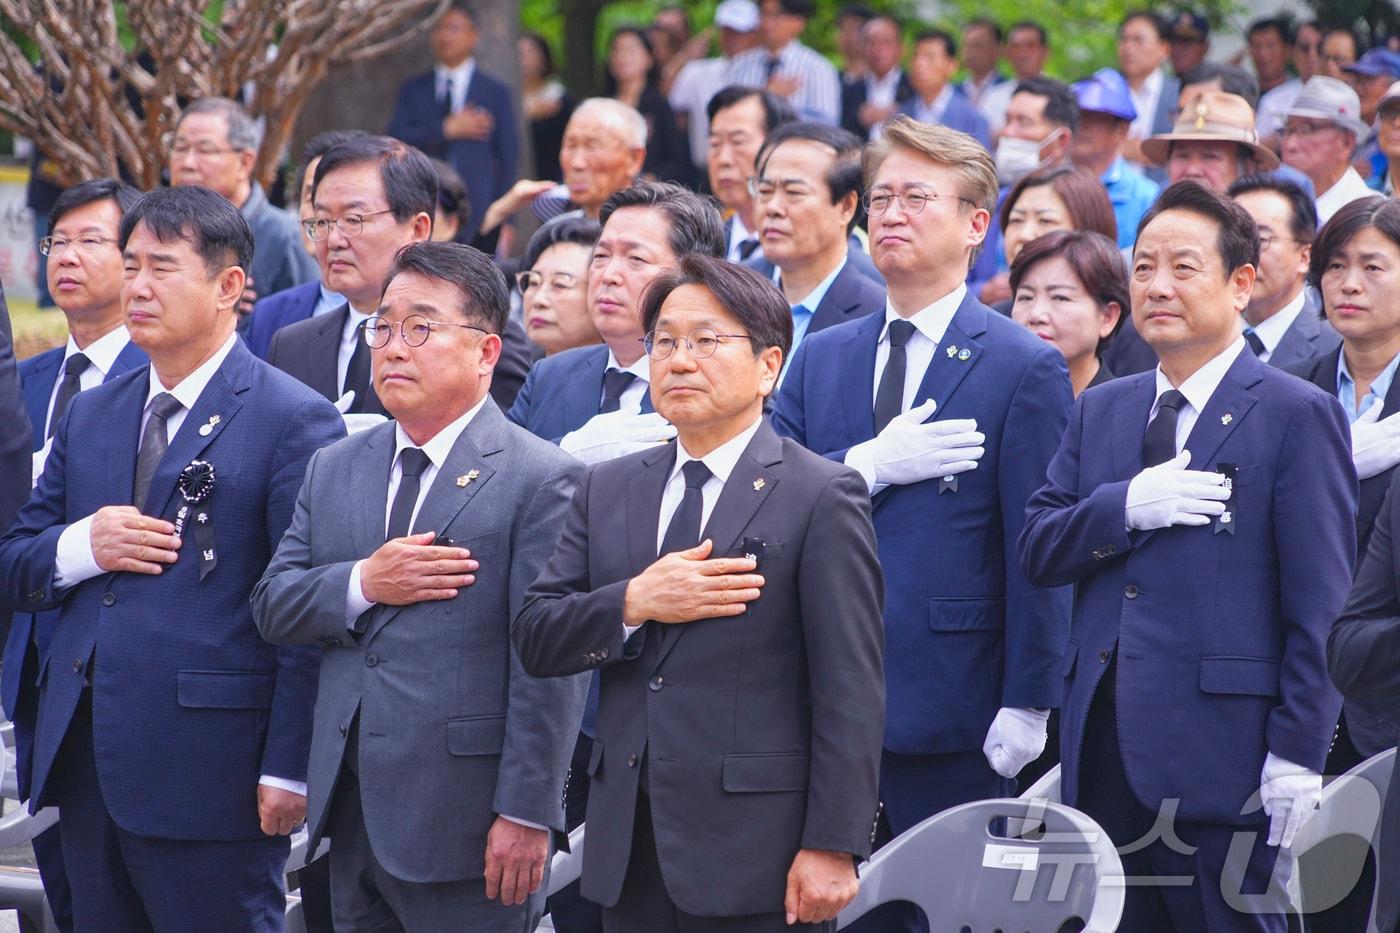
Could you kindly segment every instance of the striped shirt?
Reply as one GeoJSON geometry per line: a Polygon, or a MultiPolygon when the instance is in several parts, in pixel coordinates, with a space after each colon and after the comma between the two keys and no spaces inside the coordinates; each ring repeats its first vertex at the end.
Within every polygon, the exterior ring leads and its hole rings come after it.
{"type": "Polygon", "coordinates": [[[823,56],[797,41],[792,41],[779,53],[776,67],[770,70],[769,64],[772,54],[762,47],[749,50],[732,59],[726,72],[726,84],[763,88],[767,86],[770,75],[798,79],[798,88],[787,98],[801,118],[835,125],[839,124],[841,95],[839,78],[835,67],[823,56]]]}

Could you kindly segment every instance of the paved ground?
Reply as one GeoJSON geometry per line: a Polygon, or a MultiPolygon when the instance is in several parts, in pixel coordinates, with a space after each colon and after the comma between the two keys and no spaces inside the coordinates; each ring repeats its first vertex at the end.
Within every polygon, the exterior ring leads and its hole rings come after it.
{"type": "MultiPolygon", "coordinates": [[[[21,848],[0,849],[0,866],[34,868],[33,852],[26,846],[21,848]]],[[[0,933],[18,933],[19,927],[16,916],[12,911],[0,911],[0,933]]],[[[3,804],[3,813],[7,814],[14,810],[18,805],[14,800],[4,799],[3,804]]]]}

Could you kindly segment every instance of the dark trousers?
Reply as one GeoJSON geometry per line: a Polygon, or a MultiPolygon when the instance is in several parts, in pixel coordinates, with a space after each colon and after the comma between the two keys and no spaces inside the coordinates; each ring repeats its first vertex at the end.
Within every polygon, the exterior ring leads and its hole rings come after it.
{"type": "Polygon", "coordinates": [[[153,838],[130,833],[115,823],[103,800],[95,762],[90,697],[85,692],[60,749],[53,774],[62,776],[52,795],[62,812],[60,827],[65,866],[71,887],[76,930],[109,933],[187,932],[196,933],[282,931],[285,906],[283,875],[290,841],[283,836],[231,841],[196,841],[153,838]]]}
{"type": "Polygon", "coordinates": [[[667,892],[658,859],[649,797],[644,793],[639,793],[628,867],[619,900],[615,907],[602,909],[603,930],[607,933],[786,933],[790,931],[835,931],[835,923],[787,925],[784,912],[728,917],[703,917],[685,913],[676,906],[667,892]]]}
{"type": "Polygon", "coordinates": [[[72,894],[64,865],[60,825],[55,825],[36,836],[31,844],[47,900],[57,926],[61,933],[74,933],[72,894]]]}
{"type": "Polygon", "coordinates": [[[1280,850],[1267,845],[1267,819],[1246,827],[1183,820],[1158,821],[1158,812],[1137,800],[1126,779],[1118,738],[1114,692],[1114,666],[1105,673],[1088,714],[1080,766],[1079,799],[1072,804],[1098,822],[1119,849],[1127,882],[1125,910],[1119,929],[1145,933],[1195,933],[1223,931],[1285,931],[1286,901],[1278,887],[1266,894],[1280,850]],[[1253,841],[1243,847],[1246,857],[1230,857],[1231,846],[1237,835],[1253,841]],[[1222,892],[1230,892],[1250,907],[1245,913],[1230,904],[1222,892]]]}
{"type": "MultiPolygon", "coordinates": [[[[26,654],[20,669],[20,686],[13,725],[15,764],[19,788],[22,795],[28,796],[39,691],[33,684],[39,667],[38,649],[32,638],[25,647],[26,654]]],[[[60,827],[55,825],[34,838],[31,844],[48,903],[60,933],[71,933],[74,929],[71,892],[64,866],[60,827]]]]}
{"type": "MultiPolygon", "coordinates": [[[[547,908],[557,933],[602,933],[603,925],[601,907],[581,895],[579,881],[575,881],[547,899],[547,908]]],[[[566,783],[564,800],[567,831],[571,831],[585,822],[589,787],[590,782],[587,767],[592,753],[593,741],[587,734],[579,732],[566,783]]],[[[597,679],[595,675],[590,690],[590,700],[595,697],[597,679]]]]}
{"type": "MultiPolygon", "coordinates": [[[[876,827],[876,849],[938,812],[973,801],[1014,795],[1016,783],[1002,778],[990,767],[981,751],[928,755],[905,755],[883,750],[880,777],[881,814],[876,827]]],[[[930,919],[911,903],[900,901],[884,904],[861,917],[847,928],[852,933],[928,933],[930,919]]]]}

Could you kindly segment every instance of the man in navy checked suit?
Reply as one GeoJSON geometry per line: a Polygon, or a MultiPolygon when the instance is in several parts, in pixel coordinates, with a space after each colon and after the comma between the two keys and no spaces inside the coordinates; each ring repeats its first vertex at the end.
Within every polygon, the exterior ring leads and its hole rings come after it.
{"type": "MultiPolygon", "coordinates": [[[[997,189],[992,159],[970,135],[898,115],[864,154],[872,254],[889,287],[886,311],[812,334],[798,347],[772,415],[775,428],[815,451],[854,467],[866,477],[887,587],[885,610],[887,710],[880,783],[885,835],[897,835],[946,807],[1012,792],[1010,780],[1045,748],[1047,710],[1060,704],[1058,667],[1069,620],[1069,591],[1033,587],[1015,566],[1013,546],[1024,521],[1025,503],[1040,484],[1063,430],[1073,400],[1062,355],[968,294],[964,276],[986,232],[997,189]]],[[[901,906],[865,918],[866,929],[916,928],[911,913],[897,921],[901,906]]]]}
{"type": "Polygon", "coordinates": [[[255,359],[235,336],[236,310],[254,245],[247,223],[230,203],[205,188],[158,189],[142,198],[122,220],[123,307],[132,339],[149,352],[152,364],[76,396],[56,429],[48,461],[33,495],[0,545],[0,585],[25,611],[59,610],[46,625],[50,650],[40,667],[31,808],[57,805],[78,930],[281,930],[284,909],[283,878],[289,834],[304,818],[306,772],[317,659],[313,649],[276,648],[261,640],[251,618],[248,597],[288,523],[310,454],[344,435],[339,413],[316,393],[255,359]]]}
{"type": "Polygon", "coordinates": [[[1081,396],[1043,487],[1032,498],[1017,550],[1032,582],[1077,587],[1073,626],[1065,654],[1062,735],[1062,800],[1095,818],[1121,848],[1125,875],[1143,880],[1128,886],[1124,930],[1285,930],[1283,903],[1262,893],[1280,855],[1321,796],[1323,767],[1342,703],[1326,667],[1326,641],[1351,586],[1358,491],[1346,416],[1336,398],[1257,359],[1242,337],[1240,319],[1254,284],[1259,251],[1258,229],[1244,208],[1190,180],[1169,187],[1139,225],[1130,283],[1135,324],[1161,360],[1156,370],[1112,381],[1081,396]],[[1171,842],[1153,829],[1172,807],[1171,842]]]}

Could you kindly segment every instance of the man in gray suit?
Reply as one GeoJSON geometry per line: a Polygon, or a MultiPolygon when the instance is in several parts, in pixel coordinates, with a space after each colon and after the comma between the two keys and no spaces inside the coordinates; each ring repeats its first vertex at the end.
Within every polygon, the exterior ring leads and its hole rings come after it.
{"type": "Polygon", "coordinates": [[[526,674],[509,642],[509,623],[552,549],[582,466],[551,444],[508,424],[488,393],[509,309],[505,279],[486,256],[460,244],[425,242],[408,246],[395,258],[378,314],[367,321],[375,390],[395,421],[358,433],[312,457],[290,526],[252,600],[260,631],[271,642],[323,645],[308,782],[310,847],[331,836],[331,898],[336,930],[532,931],[542,912],[550,830],[563,830],[562,792],[588,680],[538,680],[526,674]]]}
{"type": "Polygon", "coordinates": [[[1239,179],[1226,190],[1254,219],[1260,234],[1261,249],[1256,283],[1244,313],[1246,342],[1259,358],[1277,368],[1286,368],[1333,351],[1341,344],[1341,337],[1323,317],[1320,298],[1306,283],[1313,240],[1318,225],[1313,200],[1297,185],[1268,174],[1252,174],[1239,179]]]}
{"type": "Polygon", "coordinates": [[[884,720],[882,584],[866,484],[853,470],[778,437],[762,415],[791,341],[792,316],[785,298],[757,272],[693,252],[651,283],[643,308],[652,397],[658,411],[677,427],[679,441],[592,466],[578,489],[557,548],[514,622],[513,637],[528,672],[551,677],[601,669],[600,705],[591,757],[582,894],[601,905],[607,933],[756,933],[789,928],[826,929],[859,888],[853,862],[869,852],[884,720]]]}

